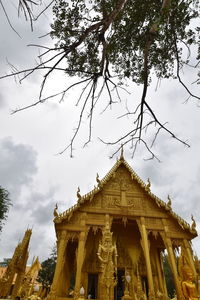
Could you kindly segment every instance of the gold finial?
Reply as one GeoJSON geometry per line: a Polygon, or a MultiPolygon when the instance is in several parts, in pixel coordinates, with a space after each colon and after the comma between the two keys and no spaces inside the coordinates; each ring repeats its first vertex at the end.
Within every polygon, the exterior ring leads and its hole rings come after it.
{"type": "Polygon", "coordinates": [[[57,203],[56,203],[53,214],[54,214],[54,217],[58,217],[58,212],[57,211],[58,207],[57,203]]]}
{"type": "Polygon", "coordinates": [[[151,183],[149,178],[147,179],[147,183],[146,187],[148,191],[150,191],[151,183]]]}
{"type": "Polygon", "coordinates": [[[80,192],[80,188],[78,186],[77,195],[77,196],[80,201],[81,197],[80,192]]]}
{"type": "Polygon", "coordinates": [[[167,206],[171,208],[172,202],[172,201],[169,195],[168,194],[168,199],[167,206]]]}
{"type": "Polygon", "coordinates": [[[124,152],[123,145],[122,143],[120,149],[121,147],[121,151],[120,160],[124,160],[124,152]]]}
{"type": "Polygon", "coordinates": [[[192,224],[191,225],[191,229],[192,231],[196,231],[196,222],[192,214],[191,216],[192,224]]]}

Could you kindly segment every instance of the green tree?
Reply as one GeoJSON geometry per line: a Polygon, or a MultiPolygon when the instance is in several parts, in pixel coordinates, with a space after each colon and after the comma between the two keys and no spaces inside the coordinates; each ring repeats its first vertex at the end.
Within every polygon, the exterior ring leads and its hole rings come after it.
{"type": "Polygon", "coordinates": [[[168,294],[168,295],[170,298],[174,297],[175,289],[174,281],[173,279],[173,275],[169,264],[168,257],[169,256],[165,255],[163,257],[163,264],[164,272],[166,283],[168,294]]]}
{"type": "Polygon", "coordinates": [[[200,100],[200,96],[193,94],[183,81],[180,74],[185,66],[192,68],[197,74],[196,83],[200,83],[199,72],[200,45],[199,41],[200,29],[197,25],[199,16],[199,0],[179,0],[175,1],[169,0],[88,0],[54,0],[52,9],[54,20],[51,26],[51,36],[55,41],[55,46],[51,47],[38,45],[45,51],[39,56],[40,60],[37,65],[29,69],[17,72],[13,69],[13,73],[2,77],[22,75],[21,81],[37,71],[44,71],[44,76],[42,81],[38,100],[32,104],[13,111],[16,112],[37,105],[55,97],[63,100],[69,90],[76,86],[80,85],[80,95],[76,103],[81,105],[81,110],[76,128],[72,136],[70,143],[63,151],[70,148],[72,154],[74,142],[79,132],[84,117],[88,120],[89,130],[87,144],[91,141],[94,112],[101,96],[107,94],[108,103],[106,108],[121,100],[120,90],[125,88],[127,84],[135,83],[144,85],[140,100],[134,99],[135,106],[123,114],[132,118],[132,124],[130,130],[116,140],[106,144],[119,145],[117,151],[121,148],[121,144],[131,143],[134,152],[138,144],[144,144],[148,151],[155,157],[151,149],[159,132],[163,130],[172,137],[189,147],[188,143],[176,136],[166,123],[162,121],[152,108],[147,97],[147,90],[153,79],[176,79],[186,90],[189,96],[200,100]],[[46,96],[45,91],[46,84],[51,75],[59,71],[74,78],[74,83],[66,85],[62,90],[50,95],[46,96]],[[146,132],[150,127],[154,137],[150,143],[146,136],[146,132]],[[192,51],[194,55],[190,56],[192,51]]]}
{"type": "Polygon", "coordinates": [[[9,207],[11,204],[9,197],[9,195],[8,191],[4,189],[4,188],[0,186],[0,231],[1,233],[4,222],[7,218],[8,210],[9,212],[9,207]]]}
{"type": "Polygon", "coordinates": [[[38,274],[38,279],[37,277],[38,282],[42,283],[42,286],[46,288],[49,288],[52,283],[54,275],[56,263],[57,256],[56,255],[56,248],[54,247],[51,253],[50,257],[41,263],[41,268],[38,274]]]}

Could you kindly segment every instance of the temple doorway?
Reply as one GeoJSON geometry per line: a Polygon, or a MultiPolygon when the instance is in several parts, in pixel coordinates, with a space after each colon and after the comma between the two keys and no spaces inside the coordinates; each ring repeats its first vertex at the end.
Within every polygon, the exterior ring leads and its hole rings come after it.
{"type": "Polygon", "coordinates": [[[122,298],[124,295],[124,282],[125,274],[125,270],[119,269],[117,271],[117,284],[114,291],[114,299],[117,300],[122,300],[122,298]]]}
{"type": "Polygon", "coordinates": [[[97,299],[98,295],[98,274],[94,273],[89,273],[88,276],[88,297],[86,298],[93,299],[97,299]]]}

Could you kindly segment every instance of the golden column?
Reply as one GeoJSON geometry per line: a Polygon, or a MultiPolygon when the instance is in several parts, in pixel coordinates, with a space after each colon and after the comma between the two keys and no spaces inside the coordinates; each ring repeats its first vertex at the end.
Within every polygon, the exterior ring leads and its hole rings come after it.
{"type": "Polygon", "coordinates": [[[81,273],[84,260],[84,256],[85,250],[84,252],[86,237],[86,233],[87,232],[83,231],[81,233],[80,231],[79,239],[77,255],[77,267],[76,272],[75,289],[75,295],[74,297],[75,299],[78,298],[80,289],[81,287],[82,282],[81,281],[81,273]]]}
{"type": "Polygon", "coordinates": [[[83,229],[79,234],[79,238],[77,254],[77,261],[76,276],[74,293],[74,297],[76,300],[79,295],[80,290],[82,282],[81,283],[82,268],[85,256],[85,244],[89,228],[86,227],[86,223],[87,213],[83,213],[81,217],[80,224],[83,228],[83,229]]]}
{"type": "Polygon", "coordinates": [[[156,263],[158,274],[159,281],[160,287],[163,289],[161,290],[167,297],[167,290],[165,278],[164,274],[163,267],[161,260],[161,253],[159,249],[158,248],[155,254],[156,262],[156,263]]]}
{"type": "Polygon", "coordinates": [[[64,264],[64,256],[68,240],[68,236],[66,231],[64,230],[62,230],[59,235],[58,238],[58,246],[57,257],[57,261],[55,271],[50,293],[49,292],[48,299],[50,300],[50,299],[54,300],[56,298],[58,291],[58,282],[60,278],[59,278],[62,268],[64,264]]]}
{"type": "Polygon", "coordinates": [[[150,259],[149,249],[148,242],[148,238],[145,225],[145,219],[144,217],[140,217],[140,224],[139,226],[141,234],[142,240],[141,240],[145,258],[147,271],[147,275],[149,288],[149,300],[154,300],[155,298],[154,286],[153,281],[152,271],[150,259]]]}

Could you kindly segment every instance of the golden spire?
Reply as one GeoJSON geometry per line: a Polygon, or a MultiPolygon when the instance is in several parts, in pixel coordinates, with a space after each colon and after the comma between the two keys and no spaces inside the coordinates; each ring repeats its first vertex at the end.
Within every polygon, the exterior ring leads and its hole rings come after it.
{"type": "Polygon", "coordinates": [[[121,151],[120,160],[124,160],[124,152],[123,145],[122,143],[120,149],[121,147],[121,151]]]}

